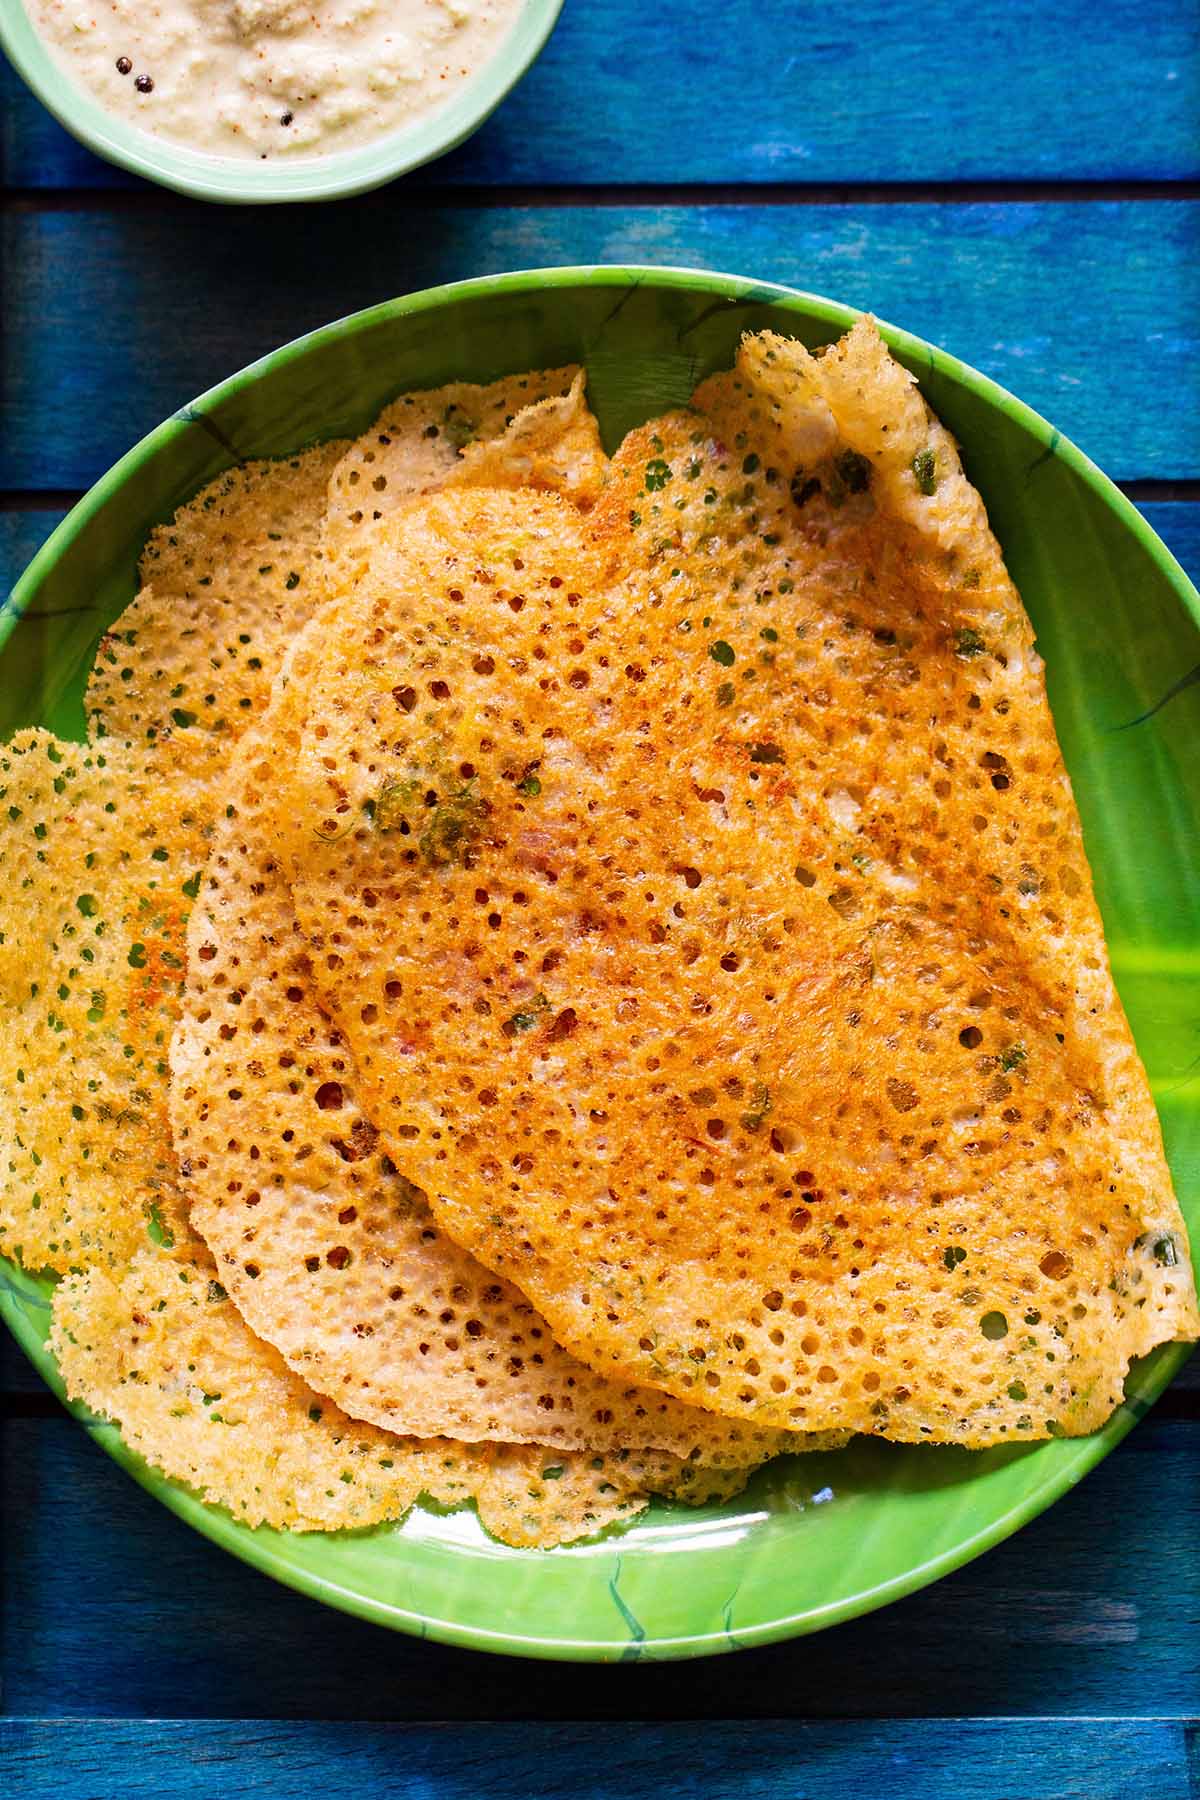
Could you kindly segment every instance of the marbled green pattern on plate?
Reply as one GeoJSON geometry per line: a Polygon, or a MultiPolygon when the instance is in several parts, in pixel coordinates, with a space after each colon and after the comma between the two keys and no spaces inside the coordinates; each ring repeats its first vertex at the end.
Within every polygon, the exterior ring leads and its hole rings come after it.
{"type": "MultiPolygon", "coordinates": [[[[549,1552],[512,1551],[487,1539],[473,1513],[418,1509],[401,1525],[327,1537],[250,1530],[144,1467],[109,1425],[79,1414],[104,1447],[179,1515],[238,1556],[315,1597],[401,1629],[485,1648],[553,1657],[631,1660],[727,1650],[815,1629],[892,1600],[986,1549],[1060,1496],[1121,1439],[1179,1366],[1185,1352],[1167,1348],[1134,1368],[1125,1405],[1094,1438],[974,1452],[856,1442],[841,1453],[777,1461],[734,1502],[697,1511],[663,1505],[595,1543],[549,1552]]],[[[1200,691],[1193,683],[1159,704],[1200,662],[1200,598],[1145,522],[1100,473],[1050,426],[986,379],[906,333],[885,333],[961,444],[1040,636],[1058,729],[1075,786],[1118,981],[1158,1101],[1177,1189],[1194,1234],[1200,1227],[1200,880],[1194,855],[1200,806],[1200,691]]],[[[138,552],[149,529],[234,459],[293,450],[317,438],[359,431],[396,390],[584,359],[607,442],[654,411],[685,399],[697,377],[729,362],[741,330],[771,325],[815,344],[840,333],[855,315],[829,302],[711,274],[607,268],[512,275],[418,295],[329,326],[244,371],[167,421],[96,486],[34,560],[0,619],[0,730],[39,720],[70,736],[82,734],[82,687],[98,635],[132,596],[138,552]]],[[[44,1347],[48,1286],[0,1261],[0,1310],[53,1387],[58,1375],[44,1347]]]]}

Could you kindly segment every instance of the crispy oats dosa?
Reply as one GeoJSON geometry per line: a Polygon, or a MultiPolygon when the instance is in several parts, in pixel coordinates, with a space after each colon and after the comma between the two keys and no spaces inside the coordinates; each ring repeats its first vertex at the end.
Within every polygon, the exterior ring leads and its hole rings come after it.
{"type": "MultiPolygon", "coordinates": [[[[435,566],[418,556],[420,611],[397,565],[341,617],[305,695],[302,753],[280,783],[279,827],[318,990],[356,1060],[364,1107],[399,1169],[426,1191],[441,1229],[533,1300],[562,1344],[592,1366],[756,1424],[973,1445],[1092,1431],[1119,1402],[1129,1358],[1197,1328],[1187,1245],[1148,1088],[1111,980],[1074,802],[1053,729],[1033,633],[952,441],[867,323],[819,357],[769,334],[745,342],[735,371],[703,384],[691,407],[634,431],[615,456],[582,562],[477,494],[475,523],[435,566]]],[[[454,535],[437,498],[424,509],[429,533],[454,535]]]]}
{"type": "MultiPolygon", "coordinates": [[[[490,384],[457,383],[402,394],[384,408],[371,427],[341,455],[330,475],[322,545],[331,563],[357,560],[367,553],[374,525],[418,494],[435,492],[460,475],[466,458],[476,457],[489,442],[504,435],[522,415],[538,414],[533,435],[545,455],[543,402],[566,399],[579,392],[580,369],[575,365],[505,377],[490,384]]],[[[587,409],[572,405],[568,422],[573,426],[571,468],[579,461],[580,437],[586,441],[596,429],[583,416],[587,409]]],[[[504,486],[512,470],[506,461],[504,486]]]]}
{"type": "Polygon", "coordinates": [[[232,1307],[203,1245],[191,1236],[167,1122],[167,1052],[183,977],[186,916],[200,882],[209,791],[166,782],[142,747],[109,740],[90,750],[31,730],[9,744],[0,758],[8,814],[7,899],[0,966],[9,1024],[4,1040],[4,1177],[0,1192],[0,1242],[29,1269],[56,1268],[51,1340],[71,1396],[117,1422],[131,1447],[245,1521],[310,1530],[355,1527],[401,1516],[420,1492],[449,1505],[473,1497],[489,1530],[506,1542],[544,1545],[586,1535],[642,1509],[651,1488],[699,1501],[745,1480],[745,1458],[723,1471],[644,1451],[578,1456],[403,1439],[353,1422],[293,1374],[232,1307]]]}
{"type": "MultiPolygon", "coordinates": [[[[772,1447],[771,1434],[699,1424],[702,1434],[743,1449],[710,1462],[681,1458],[607,1436],[602,1452],[401,1435],[354,1420],[313,1390],[241,1318],[188,1219],[166,1123],[167,1043],[178,1012],[187,914],[198,890],[214,812],[225,822],[224,767],[265,703],[280,658],[323,594],[326,481],[343,448],[334,444],[293,459],[245,466],[221,477],[154,535],[142,561],[147,585],[102,643],[88,693],[94,748],[62,744],[45,733],[24,733],[4,754],[13,891],[0,944],[0,970],[22,1025],[5,1050],[12,1063],[0,1221],[6,1247],[31,1267],[58,1267],[51,1339],[71,1395],[116,1421],[130,1446],[246,1523],[304,1530],[355,1527],[400,1517],[422,1492],[444,1505],[474,1499],[486,1528],[506,1543],[540,1547],[590,1534],[641,1509],[651,1491],[699,1502],[736,1490],[772,1447]]],[[[570,489],[583,504],[604,460],[579,379],[528,428],[497,405],[495,422],[532,479],[570,489]]],[[[413,419],[392,437],[392,476],[400,492],[405,458],[415,467],[427,434],[413,419]]],[[[658,1411],[692,1413],[659,1395],[648,1396],[658,1411]]],[[[453,397],[423,395],[419,415],[453,397]]],[[[490,425],[485,411],[478,420],[479,451],[490,425]]]]}
{"type": "Polygon", "coordinates": [[[190,1256],[143,1249],[119,1276],[92,1268],[67,1277],[56,1289],[51,1342],[70,1395],[119,1425],[125,1442],[162,1470],[245,1523],[299,1531],[357,1529],[401,1518],[422,1494],[448,1507],[472,1498],[488,1531],[508,1544],[544,1546],[588,1535],[644,1507],[647,1481],[670,1486],[677,1476],[670,1459],[566,1457],[531,1449],[401,1439],[351,1419],[303,1385],[269,1347],[254,1337],[226,1296],[203,1252],[190,1256]]]}
{"type": "MultiPolygon", "coordinates": [[[[223,1282],[251,1327],[276,1347],[295,1371],[354,1415],[394,1431],[605,1450],[652,1447],[717,1468],[748,1469],[779,1451],[818,1447],[793,1434],[765,1431],[596,1374],[561,1349],[523,1295],[485,1270],[437,1229],[424,1195],[402,1177],[359,1104],[354,1066],[346,1044],[316,1005],[306,947],[296,927],[289,889],[276,859],[271,828],[280,759],[291,755],[285,691],[243,743],[231,768],[204,883],[191,918],[184,1011],[172,1044],[171,1119],[193,1226],[210,1246],[223,1282]]],[[[299,642],[287,668],[290,681],[302,684],[324,655],[328,628],[323,613],[299,642]]]]}
{"type": "Polygon", "coordinates": [[[206,761],[213,780],[248,722],[264,705],[285,646],[323,597],[322,531],[328,482],[345,446],[335,441],[291,458],[245,463],[218,477],[151,535],[139,564],[141,591],[100,642],[85,701],[92,741],[111,738],[151,744],[164,775],[195,777],[206,761]]]}
{"type": "Polygon", "coordinates": [[[206,857],[207,802],[203,787],[179,781],[165,807],[160,769],[142,746],[113,741],[87,748],[38,729],[22,732],[0,751],[0,817],[4,822],[3,919],[0,925],[0,989],[5,1013],[0,1051],[0,1248],[32,1270],[123,1265],[153,1227],[161,1232],[178,1222],[174,1159],[166,1116],[168,1047],[182,978],[186,921],[206,857]]]}
{"type": "Polygon", "coordinates": [[[681,408],[631,432],[610,463],[574,366],[400,396],[359,440],[229,471],[151,537],[137,600],[102,642],[88,692],[90,747],[25,732],[0,754],[8,833],[0,983],[11,1017],[0,1084],[0,1249],[58,1273],[51,1340],[70,1393],[113,1421],[140,1454],[249,1525],[327,1531],[399,1519],[418,1497],[477,1504],[485,1528],[507,1544],[547,1547],[634,1516],[653,1492],[695,1503],[734,1494],[765,1456],[850,1435],[974,1445],[1090,1432],[1118,1404],[1130,1357],[1198,1330],[1188,1247],[1145,1077],[1113,987],[1079,825],[1029,624],[953,442],[867,322],[821,353],[764,332],[681,408]]]}

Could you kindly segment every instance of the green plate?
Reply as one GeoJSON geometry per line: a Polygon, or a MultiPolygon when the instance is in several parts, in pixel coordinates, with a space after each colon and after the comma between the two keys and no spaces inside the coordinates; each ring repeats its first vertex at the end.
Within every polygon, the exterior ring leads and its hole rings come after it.
{"type": "MultiPolygon", "coordinates": [[[[546,1552],[513,1551],[486,1539],[472,1511],[416,1510],[403,1524],[328,1537],[250,1530],[145,1467],[110,1426],[79,1414],[104,1448],[175,1512],[236,1555],[312,1596],[390,1626],[476,1647],[558,1658],[661,1658],[721,1651],[819,1629],[911,1592],[994,1544],[1062,1495],[1120,1441],[1185,1359],[1183,1348],[1164,1348],[1134,1367],[1123,1406],[1096,1436],[978,1452],[856,1442],[840,1453],[782,1460],[764,1470],[741,1498],[696,1512],[657,1504],[636,1523],[587,1546],[546,1552]]],[[[41,721],[67,736],[83,735],[82,689],[98,635],[133,595],[137,557],[148,530],[231,462],[361,430],[396,390],[583,360],[608,444],[650,414],[685,399],[698,376],[729,363],[741,331],[771,326],[816,345],[844,331],[856,314],[828,301],[723,276],[666,270],[603,268],[524,273],[436,290],[367,311],[299,340],[204,395],[144,440],[89,492],[34,560],[0,619],[0,729],[41,721]]],[[[1200,953],[1200,875],[1192,849],[1200,837],[1200,710],[1185,698],[1132,725],[1200,662],[1200,597],[1131,504],[1057,431],[981,375],[900,330],[884,333],[960,442],[1039,633],[1058,730],[1074,781],[1117,977],[1160,1106],[1174,1178],[1193,1233],[1200,1227],[1200,953]]],[[[60,1386],[44,1341],[49,1288],[0,1260],[0,1309],[46,1380],[60,1386]]]]}
{"type": "Polygon", "coordinates": [[[75,80],[32,23],[21,0],[0,0],[0,46],[28,86],[60,124],[95,154],[138,175],[185,194],[210,201],[244,203],[327,200],[368,191],[442,155],[464,141],[486,120],[537,58],[554,28],[563,0],[526,0],[498,53],[431,114],[356,147],[326,154],[264,160],[214,155],[158,136],[109,110],[75,80]]]}

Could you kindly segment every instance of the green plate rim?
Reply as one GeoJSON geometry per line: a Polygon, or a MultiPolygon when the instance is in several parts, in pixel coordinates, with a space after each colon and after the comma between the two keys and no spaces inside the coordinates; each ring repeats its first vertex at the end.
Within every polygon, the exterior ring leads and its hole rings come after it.
{"type": "MultiPolygon", "coordinates": [[[[800,290],[713,271],[631,265],[589,265],[516,271],[427,289],[341,318],[282,346],[211,388],[145,436],[86,493],[36,554],[0,609],[0,651],[46,572],[112,495],[200,414],[264,375],[301,358],[320,344],[390,318],[431,311],[458,297],[553,291],[587,284],[622,289],[650,285],[706,292],[732,307],[773,304],[841,332],[862,316],[861,310],[800,290]]],[[[644,1660],[667,1660],[762,1646],[860,1617],[948,1575],[1013,1534],[1077,1485],[1133,1428],[1192,1354],[1190,1346],[1172,1343],[1132,1365],[1124,1401],[1098,1433],[1057,1443],[1045,1477],[1015,1505],[949,1549],[873,1587],[829,1604],[738,1626],[736,1645],[725,1630],[647,1639],[640,1647],[644,1660]]],[[[298,1592],[374,1623],[460,1647],[555,1660],[612,1660],[630,1647],[628,1637],[570,1639],[482,1629],[372,1599],[316,1574],[287,1564],[231,1516],[150,1468],[123,1440],[115,1426],[64,1400],[66,1410],[89,1430],[109,1456],[174,1513],[232,1555],[298,1592]]],[[[1190,617],[1200,628],[1200,593],[1136,507],[1089,458],[1040,415],[987,376],[902,328],[878,321],[885,342],[913,372],[942,372],[1015,420],[1085,481],[1153,559],[1190,617]]],[[[0,1313],[37,1372],[61,1400],[64,1392],[56,1363],[27,1307],[43,1310],[46,1303],[29,1276],[0,1256],[0,1313]]]]}
{"type": "Polygon", "coordinates": [[[331,200],[365,193],[456,149],[483,124],[538,59],[557,22],[564,0],[522,0],[522,8],[495,55],[443,106],[413,125],[400,127],[356,148],[267,164],[201,152],[157,135],[112,113],[68,74],[38,31],[21,0],[0,0],[0,46],[27,87],[61,126],[94,154],[129,172],[193,198],[227,204],[268,204],[331,200]]]}

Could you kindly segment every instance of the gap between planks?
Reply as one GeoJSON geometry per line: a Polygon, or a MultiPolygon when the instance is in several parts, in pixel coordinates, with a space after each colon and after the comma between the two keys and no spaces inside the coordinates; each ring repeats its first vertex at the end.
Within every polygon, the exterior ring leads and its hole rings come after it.
{"type": "MultiPolygon", "coordinates": [[[[1149,203],[1200,199],[1200,181],[1033,181],[811,184],[792,182],[478,186],[399,181],[354,200],[362,209],[380,209],[394,203],[487,211],[502,208],[756,205],[761,207],[926,204],[945,205],[1144,202],[1149,203]]],[[[3,208],[16,212],[122,211],[127,212],[197,209],[207,206],[154,185],[129,189],[79,188],[9,188],[0,194],[3,208]]]]}

